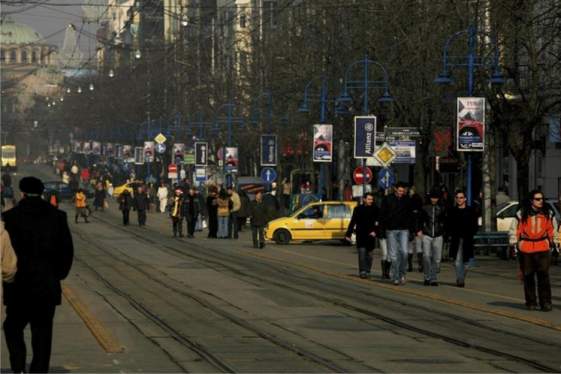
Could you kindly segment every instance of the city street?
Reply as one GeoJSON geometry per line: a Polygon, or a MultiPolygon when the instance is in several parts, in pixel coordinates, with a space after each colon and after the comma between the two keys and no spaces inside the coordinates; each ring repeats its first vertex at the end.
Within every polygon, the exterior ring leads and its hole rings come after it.
{"type": "MultiPolygon", "coordinates": [[[[442,264],[439,287],[424,287],[421,272],[409,273],[407,285],[397,287],[380,279],[379,250],[375,251],[373,279],[360,279],[357,275],[356,248],[335,242],[294,244],[283,246],[268,243],[264,250],[253,249],[247,227],[236,240],[206,238],[206,232],[197,232],[194,239],[172,237],[171,224],[167,214],[149,212],[146,228],[136,226],[136,213],[131,212],[131,225],[123,228],[116,202],[110,198],[108,211],[93,213],[89,223],[74,223],[72,206],[66,202],[61,208],[67,211],[75,248],[75,261],[69,277],[64,283],[63,305],[57,310],[51,366],[53,372],[546,372],[561,372],[561,266],[551,267],[554,312],[527,311],[524,305],[523,286],[516,276],[516,263],[491,256],[477,256],[477,267],[468,273],[465,289],[455,287],[454,271],[449,261],[442,264]]],[[[57,178],[46,165],[22,168],[18,176],[34,175],[48,181],[57,178]]],[[[6,346],[2,339],[2,372],[9,371],[6,346]]]]}

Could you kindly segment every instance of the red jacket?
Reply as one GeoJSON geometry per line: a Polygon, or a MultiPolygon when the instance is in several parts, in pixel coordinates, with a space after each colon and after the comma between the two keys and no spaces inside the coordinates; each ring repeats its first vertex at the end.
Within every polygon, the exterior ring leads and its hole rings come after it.
{"type": "Polygon", "coordinates": [[[553,241],[553,233],[554,231],[552,217],[541,212],[529,215],[526,221],[522,221],[520,214],[517,214],[518,224],[516,233],[516,237],[519,244],[519,250],[524,253],[531,253],[547,251],[550,249],[550,245],[553,241]]]}

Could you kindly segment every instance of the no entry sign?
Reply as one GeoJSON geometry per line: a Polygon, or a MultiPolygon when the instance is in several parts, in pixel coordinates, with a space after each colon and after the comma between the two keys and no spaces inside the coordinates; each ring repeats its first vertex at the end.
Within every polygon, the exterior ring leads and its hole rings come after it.
{"type": "Polygon", "coordinates": [[[356,184],[370,183],[372,181],[373,175],[371,169],[368,167],[358,167],[354,170],[353,175],[353,179],[356,184]]]}

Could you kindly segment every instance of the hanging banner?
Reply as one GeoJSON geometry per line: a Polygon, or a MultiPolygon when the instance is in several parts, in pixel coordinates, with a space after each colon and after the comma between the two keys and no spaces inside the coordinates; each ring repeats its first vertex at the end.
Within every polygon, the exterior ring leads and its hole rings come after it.
{"type": "Polygon", "coordinates": [[[91,154],[92,149],[91,148],[91,142],[89,141],[87,141],[83,143],[82,153],[87,154],[91,154]]]}
{"type": "Polygon", "coordinates": [[[196,142],[195,145],[195,165],[198,166],[206,166],[208,162],[208,143],[204,142],[196,142]]]}
{"type": "Polygon", "coordinates": [[[144,148],[142,147],[135,147],[134,150],[134,163],[138,165],[140,165],[144,164],[145,160],[144,159],[144,148]]]}
{"type": "Polygon", "coordinates": [[[561,117],[560,115],[554,116],[553,115],[548,118],[549,126],[549,139],[550,143],[561,143],[561,117]]]}
{"type": "Polygon", "coordinates": [[[130,145],[123,145],[122,148],[122,156],[123,160],[126,160],[135,159],[133,151],[133,147],[130,145]]]}
{"type": "Polygon", "coordinates": [[[92,153],[95,155],[101,155],[101,143],[96,141],[93,141],[92,144],[92,153]]]}
{"type": "Polygon", "coordinates": [[[114,147],[113,143],[106,143],[105,146],[105,155],[108,157],[113,157],[114,155],[114,147]]]}
{"type": "Polygon", "coordinates": [[[237,172],[239,160],[238,157],[238,148],[236,147],[225,147],[225,154],[226,170],[229,172],[237,172]]]}
{"type": "Polygon", "coordinates": [[[116,158],[119,159],[123,159],[123,146],[120,144],[115,144],[115,149],[114,153],[116,158]]]}
{"type": "Polygon", "coordinates": [[[483,152],[485,139],[485,99],[473,97],[457,98],[457,120],[456,137],[457,151],[468,152],[483,152]]]}
{"type": "Polygon", "coordinates": [[[155,143],[152,141],[145,141],[143,150],[144,154],[144,161],[149,163],[154,162],[155,147],[155,143]]]}
{"type": "Polygon", "coordinates": [[[377,120],[376,116],[354,116],[354,158],[368,158],[373,156],[375,150],[376,136],[377,120]]]}
{"type": "Polygon", "coordinates": [[[182,163],[184,157],[185,151],[185,144],[183,143],[174,143],[172,147],[172,159],[175,164],[179,164],[182,163]]]}
{"type": "Polygon", "coordinates": [[[82,153],[82,143],[79,141],[74,141],[73,144],[73,152],[76,153],[82,153]]]}
{"type": "Polygon", "coordinates": [[[333,126],[329,124],[315,124],[313,128],[313,162],[331,162],[333,154],[333,126]]]}
{"type": "Polygon", "coordinates": [[[278,161],[277,160],[278,147],[277,146],[277,135],[262,135],[261,137],[260,158],[261,166],[277,166],[278,161]]]}
{"type": "Polygon", "coordinates": [[[452,149],[452,132],[451,128],[447,127],[448,128],[436,128],[434,131],[434,154],[437,156],[447,156],[452,149]]]}

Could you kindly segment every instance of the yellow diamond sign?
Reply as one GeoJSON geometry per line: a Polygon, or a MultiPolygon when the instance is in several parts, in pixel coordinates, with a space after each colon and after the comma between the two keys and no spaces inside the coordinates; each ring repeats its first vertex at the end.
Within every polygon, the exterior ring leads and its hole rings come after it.
{"type": "Polygon", "coordinates": [[[161,133],[160,133],[153,139],[159,144],[161,144],[166,142],[167,138],[161,133]]]}
{"type": "Polygon", "coordinates": [[[395,159],[397,155],[395,151],[386,143],[384,143],[374,154],[374,156],[384,167],[389,165],[395,159]]]}

